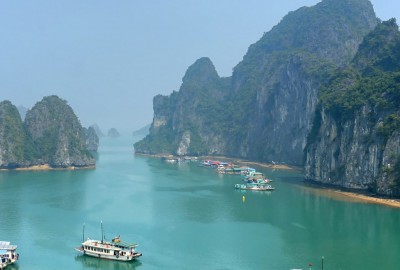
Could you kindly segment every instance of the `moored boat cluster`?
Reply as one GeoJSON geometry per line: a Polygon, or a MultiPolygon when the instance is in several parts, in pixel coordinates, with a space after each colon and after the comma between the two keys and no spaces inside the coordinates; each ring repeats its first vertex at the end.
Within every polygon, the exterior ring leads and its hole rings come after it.
{"type": "Polygon", "coordinates": [[[241,175],[243,178],[243,183],[233,185],[237,189],[244,190],[267,191],[272,191],[276,189],[270,184],[271,180],[266,177],[263,173],[257,172],[254,168],[243,166],[238,166],[233,163],[228,162],[224,162],[216,160],[203,160],[201,164],[202,166],[214,168],[216,169],[217,173],[222,174],[230,174],[241,175]]]}
{"type": "MultiPolygon", "coordinates": [[[[267,178],[263,173],[255,171],[257,170],[250,167],[237,165],[231,162],[227,162],[216,160],[204,159],[206,160],[199,161],[199,166],[208,167],[213,169],[219,174],[227,174],[238,175],[242,176],[243,183],[234,184],[234,188],[242,190],[267,191],[272,191],[276,189],[270,184],[272,180],[267,178]]],[[[173,163],[193,161],[198,161],[198,158],[188,157],[181,158],[173,157],[164,157],[163,160],[168,163],[173,163]]]]}

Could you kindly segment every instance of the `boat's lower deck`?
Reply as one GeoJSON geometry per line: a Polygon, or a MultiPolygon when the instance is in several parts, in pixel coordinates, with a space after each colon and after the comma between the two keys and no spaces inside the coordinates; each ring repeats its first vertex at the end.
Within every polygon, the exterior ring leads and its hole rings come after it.
{"type": "Polygon", "coordinates": [[[85,249],[81,246],[74,248],[78,251],[86,255],[99,258],[112,260],[125,261],[131,261],[143,255],[141,254],[143,253],[129,251],[105,250],[97,251],[99,250],[89,250],[85,249]]]}

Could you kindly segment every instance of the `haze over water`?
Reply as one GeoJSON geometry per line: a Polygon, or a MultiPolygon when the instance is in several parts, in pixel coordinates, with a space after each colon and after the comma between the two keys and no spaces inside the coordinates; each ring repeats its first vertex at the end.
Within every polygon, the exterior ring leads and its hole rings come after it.
{"type": "Polygon", "coordinates": [[[309,269],[308,262],[314,263],[312,269],[321,269],[321,259],[324,255],[324,269],[397,269],[400,262],[400,233],[398,229],[400,222],[400,210],[384,206],[329,198],[322,192],[301,185],[302,175],[296,172],[259,169],[272,179],[277,191],[271,193],[240,191],[234,190],[233,185],[241,182],[240,176],[216,174],[212,169],[201,167],[196,163],[166,164],[159,159],[134,156],[132,145],[135,140],[132,136],[116,139],[102,139],[99,151],[96,170],[32,172],[0,172],[0,240],[7,240],[18,246],[20,261],[9,269],[135,269],[139,270],[162,269],[309,269]],[[86,223],[85,238],[101,239],[100,224],[103,220],[105,235],[108,240],[119,234],[123,240],[139,243],[138,251],[143,253],[143,257],[133,263],[106,261],[80,255],[73,249],[82,242],[82,224],[86,223]]]}
{"type": "MultiPolygon", "coordinates": [[[[232,69],[242,60],[250,45],[256,42],[288,13],[304,6],[313,6],[321,0],[288,0],[272,1],[258,0],[248,1],[214,0],[190,1],[177,0],[161,1],[138,1],[78,0],[59,1],[3,0],[0,4],[0,32],[3,38],[0,53],[0,72],[3,76],[0,81],[1,97],[0,101],[9,100],[15,105],[31,108],[45,96],[56,95],[69,102],[85,128],[95,123],[105,131],[111,128],[126,129],[127,134],[151,123],[153,116],[153,97],[159,94],[169,95],[175,90],[179,90],[187,68],[201,57],[210,57],[220,76],[227,77],[232,76],[232,69]]],[[[393,0],[371,0],[377,15],[383,21],[394,17],[400,22],[400,2],[393,0]]]]}

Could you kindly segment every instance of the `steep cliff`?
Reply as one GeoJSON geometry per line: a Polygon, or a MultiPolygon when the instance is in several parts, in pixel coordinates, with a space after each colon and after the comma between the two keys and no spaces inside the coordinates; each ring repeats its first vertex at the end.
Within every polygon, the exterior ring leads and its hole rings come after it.
{"type": "Polygon", "coordinates": [[[40,164],[48,164],[52,167],[67,167],[71,166],[78,167],[94,166],[95,161],[86,148],[85,133],[78,119],[70,106],[63,100],[55,96],[49,96],[44,98],[40,102],[36,103],[32,109],[27,112],[25,119],[25,124],[27,132],[34,144],[39,155],[38,159],[33,162],[40,164]]]}
{"type": "Polygon", "coordinates": [[[308,139],[308,144],[305,150],[305,170],[307,179],[329,184],[375,192],[382,195],[400,196],[400,33],[394,19],[380,24],[365,39],[351,64],[338,70],[326,86],[321,91],[319,95],[321,104],[315,115],[314,124],[308,139]]]}
{"type": "Polygon", "coordinates": [[[17,108],[8,101],[0,102],[0,168],[4,168],[8,169],[15,168],[26,165],[35,155],[33,145],[27,136],[20,116],[17,108]]]}
{"type": "Polygon", "coordinates": [[[242,61],[234,68],[232,88],[234,101],[232,106],[245,108],[242,113],[234,115],[233,120],[237,123],[244,123],[243,128],[239,127],[233,133],[237,139],[229,145],[239,146],[228,150],[229,155],[237,154],[254,160],[285,162],[297,165],[302,165],[303,150],[306,144],[306,137],[311,127],[313,117],[317,103],[317,91],[326,80],[333,69],[350,61],[356,52],[363,37],[373,29],[377,22],[373,9],[369,1],[349,0],[342,1],[326,0],[312,7],[304,7],[294,12],[289,13],[277,26],[263,36],[260,41],[252,45],[242,61]],[[250,96],[246,103],[245,96],[250,96]]]}
{"type": "Polygon", "coordinates": [[[97,124],[92,124],[94,125],[89,126],[93,128],[96,133],[97,137],[100,138],[104,137],[105,136],[103,132],[102,132],[100,128],[97,124]]]}
{"type": "Polygon", "coordinates": [[[363,37],[373,29],[377,22],[371,3],[366,0],[325,0],[312,7],[304,7],[285,16],[282,21],[256,43],[251,46],[241,62],[235,68],[231,78],[220,78],[216,73],[211,61],[206,58],[200,59],[188,69],[179,92],[172,93],[169,97],[158,96],[153,99],[154,117],[150,133],[145,139],[135,144],[135,151],[148,153],[201,154],[227,155],[268,162],[275,161],[301,165],[307,135],[311,128],[313,116],[317,105],[317,93],[320,86],[325,83],[331,71],[351,61],[363,37]]]}

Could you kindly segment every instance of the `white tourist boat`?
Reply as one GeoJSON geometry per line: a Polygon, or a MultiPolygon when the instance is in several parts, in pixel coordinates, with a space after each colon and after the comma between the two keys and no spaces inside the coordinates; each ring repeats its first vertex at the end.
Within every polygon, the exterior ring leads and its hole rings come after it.
{"type": "Polygon", "coordinates": [[[139,245],[121,241],[120,236],[116,237],[110,242],[105,241],[103,231],[102,229],[102,240],[96,240],[88,239],[79,246],[74,249],[86,255],[99,258],[112,260],[125,261],[131,261],[143,255],[142,253],[136,252],[136,247],[139,245]]]}
{"type": "Polygon", "coordinates": [[[246,183],[248,184],[235,184],[235,188],[238,189],[245,190],[262,191],[273,191],[276,189],[270,185],[266,184],[252,184],[246,183]]]}
{"type": "Polygon", "coordinates": [[[18,260],[19,256],[20,255],[16,252],[17,246],[15,245],[11,245],[10,242],[4,241],[0,241],[0,269],[4,269],[7,265],[12,264],[18,260]]]}

